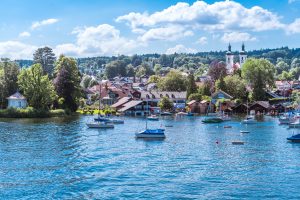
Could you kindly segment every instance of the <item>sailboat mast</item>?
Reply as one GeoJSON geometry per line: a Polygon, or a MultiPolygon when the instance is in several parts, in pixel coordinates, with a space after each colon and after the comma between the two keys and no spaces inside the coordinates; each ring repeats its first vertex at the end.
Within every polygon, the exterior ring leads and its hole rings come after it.
{"type": "Polygon", "coordinates": [[[98,116],[102,115],[100,114],[101,106],[101,92],[102,88],[100,87],[102,87],[101,80],[100,78],[99,87],[99,109],[98,116]]]}

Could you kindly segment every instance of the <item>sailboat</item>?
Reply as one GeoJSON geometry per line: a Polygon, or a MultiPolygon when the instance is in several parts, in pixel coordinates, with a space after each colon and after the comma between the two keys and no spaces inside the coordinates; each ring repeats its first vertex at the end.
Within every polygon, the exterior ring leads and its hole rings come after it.
{"type": "Polygon", "coordinates": [[[250,115],[248,115],[248,100],[247,103],[247,114],[246,118],[242,121],[242,124],[253,124],[257,123],[257,120],[255,120],[254,116],[250,115]]]}
{"type": "MultiPolygon", "coordinates": [[[[146,121],[146,125],[145,130],[139,132],[135,134],[136,138],[155,138],[159,139],[157,138],[164,139],[166,137],[164,133],[166,131],[163,129],[148,129],[148,124],[147,120],[148,122],[147,118],[145,121],[146,121]]],[[[147,108],[148,106],[148,101],[147,103],[147,108]]]]}
{"type": "Polygon", "coordinates": [[[100,87],[99,92],[99,107],[98,118],[94,118],[95,122],[87,123],[86,125],[90,128],[114,128],[114,126],[109,120],[109,119],[102,116],[101,116],[100,112],[101,108],[101,93],[102,81],[100,81],[99,84],[100,87]]]}
{"type": "Polygon", "coordinates": [[[98,117],[93,119],[95,120],[93,121],[98,122],[103,122],[117,124],[124,124],[124,120],[118,119],[113,119],[103,116],[100,114],[101,104],[101,93],[102,87],[100,82],[99,95],[99,108],[98,117]]]}

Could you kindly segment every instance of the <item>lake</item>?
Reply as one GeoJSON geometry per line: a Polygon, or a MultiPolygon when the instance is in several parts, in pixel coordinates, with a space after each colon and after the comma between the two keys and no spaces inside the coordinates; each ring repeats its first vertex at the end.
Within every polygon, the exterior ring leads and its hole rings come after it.
{"type": "Polygon", "coordinates": [[[255,125],[241,125],[239,119],[221,124],[201,124],[201,117],[169,118],[162,119],[158,122],[149,122],[149,128],[158,128],[165,125],[170,125],[174,127],[166,127],[166,140],[136,140],[134,136],[135,132],[145,127],[145,122],[143,118],[125,118],[125,125],[116,125],[114,129],[104,130],[88,129],[85,124],[93,119],[91,115],[72,118],[0,120],[0,199],[267,199],[299,199],[298,189],[300,188],[300,144],[290,143],[285,139],[298,129],[289,129],[285,126],[278,125],[278,118],[265,117],[263,122],[255,125]],[[237,140],[244,141],[245,145],[232,145],[231,142],[237,140]],[[246,134],[240,134],[240,130],[247,130],[251,132],[246,134]],[[231,125],[233,128],[225,129],[223,125],[231,125]]]}

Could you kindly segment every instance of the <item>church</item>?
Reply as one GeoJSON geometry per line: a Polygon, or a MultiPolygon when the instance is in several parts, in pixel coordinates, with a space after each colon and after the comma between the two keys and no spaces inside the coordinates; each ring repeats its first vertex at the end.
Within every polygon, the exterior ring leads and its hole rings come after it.
{"type": "Polygon", "coordinates": [[[227,71],[230,73],[232,73],[235,69],[242,68],[243,65],[247,59],[247,54],[245,50],[245,46],[243,42],[242,46],[242,50],[239,53],[239,63],[234,63],[234,56],[235,56],[231,50],[231,45],[229,42],[228,49],[228,50],[226,54],[226,63],[227,71]]]}

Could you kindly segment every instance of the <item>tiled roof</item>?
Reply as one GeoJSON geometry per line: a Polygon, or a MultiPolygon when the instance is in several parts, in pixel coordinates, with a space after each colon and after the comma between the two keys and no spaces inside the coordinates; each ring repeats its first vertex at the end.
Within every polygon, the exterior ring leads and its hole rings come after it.
{"type": "Polygon", "coordinates": [[[134,100],[132,101],[127,102],[129,103],[124,104],[124,107],[119,110],[119,112],[123,112],[129,109],[138,105],[144,101],[138,101],[134,100]]]}
{"type": "Polygon", "coordinates": [[[167,91],[163,92],[155,91],[147,92],[149,91],[141,91],[141,99],[160,99],[164,97],[167,97],[173,99],[185,99],[186,97],[186,91],[182,92],[171,92],[167,91]]]}
{"type": "Polygon", "coordinates": [[[116,108],[128,102],[128,100],[129,102],[131,98],[129,97],[124,97],[122,98],[117,102],[110,107],[115,108],[116,108]]]}

